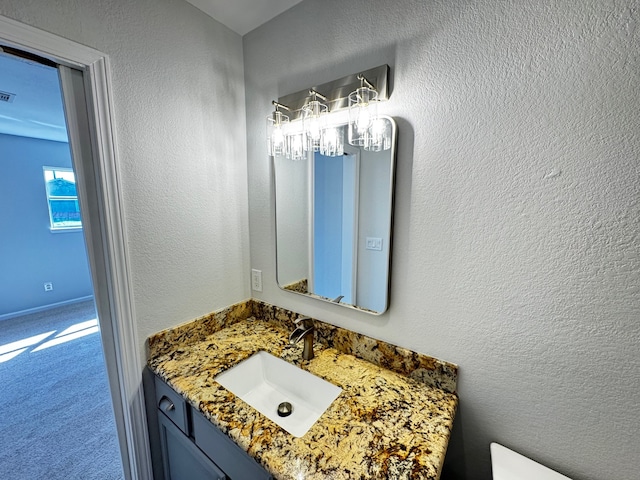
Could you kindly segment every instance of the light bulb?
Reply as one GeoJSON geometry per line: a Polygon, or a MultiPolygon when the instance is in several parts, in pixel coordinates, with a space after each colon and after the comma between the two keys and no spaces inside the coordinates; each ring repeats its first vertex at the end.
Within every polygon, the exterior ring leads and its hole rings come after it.
{"type": "Polygon", "coordinates": [[[360,106],[358,114],[356,118],[356,122],[357,130],[360,131],[366,130],[370,126],[371,122],[371,117],[369,109],[368,104],[360,106]]]}
{"type": "Polygon", "coordinates": [[[328,109],[327,105],[315,100],[311,100],[303,108],[303,129],[305,133],[307,142],[306,144],[306,148],[311,151],[318,151],[320,147],[320,142],[321,132],[324,126],[328,109]]]}
{"type": "Polygon", "coordinates": [[[284,147],[285,143],[284,142],[284,134],[282,128],[278,126],[278,127],[274,128],[272,138],[274,155],[282,155],[285,149],[284,147]]]}
{"type": "Polygon", "coordinates": [[[308,123],[308,129],[309,127],[308,133],[311,139],[315,141],[319,139],[320,137],[320,130],[319,119],[317,118],[311,118],[308,123]]]}

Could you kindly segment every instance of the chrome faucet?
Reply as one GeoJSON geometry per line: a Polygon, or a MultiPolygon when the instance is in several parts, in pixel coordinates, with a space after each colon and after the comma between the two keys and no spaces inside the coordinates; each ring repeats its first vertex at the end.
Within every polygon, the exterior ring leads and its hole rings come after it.
{"type": "Polygon", "coordinates": [[[314,327],[313,320],[309,317],[301,317],[293,321],[295,322],[297,328],[290,334],[289,343],[293,345],[297,343],[304,338],[304,346],[302,356],[304,360],[310,360],[314,358],[313,346],[314,338],[314,327]]]}

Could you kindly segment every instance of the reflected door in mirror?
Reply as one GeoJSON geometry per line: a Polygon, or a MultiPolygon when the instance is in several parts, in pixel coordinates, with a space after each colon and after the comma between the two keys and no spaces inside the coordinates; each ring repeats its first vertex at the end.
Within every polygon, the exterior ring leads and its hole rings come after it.
{"type": "Polygon", "coordinates": [[[325,298],[338,299],[347,304],[356,304],[355,292],[357,265],[358,162],[358,154],[345,154],[340,156],[328,157],[316,152],[313,158],[313,178],[310,183],[313,189],[312,240],[313,261],[310,265],[311,273],[308,286],[308,291],[325,298]]]}

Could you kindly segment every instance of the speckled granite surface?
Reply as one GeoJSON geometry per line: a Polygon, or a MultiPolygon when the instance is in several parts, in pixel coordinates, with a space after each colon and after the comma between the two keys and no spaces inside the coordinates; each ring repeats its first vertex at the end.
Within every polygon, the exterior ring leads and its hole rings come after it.
{"type": "Polygon", "coordinates": [[[318,322],[315,349],[316,357],[310,361],[301,360],[302,344],[288,345],[288,336],[296,314],[274,306],[250,300],[149,338],[149,367],[184,397],[279,480],[308,479],[438,479],[443,461],[457,404],[455,389],[456,366],[444,362],[318,322]],[[214,381],[215,376],[249,357],[261,349],[289,361],[341,387],[343,392],[303,437],[295,438],[214,381]]]}
{"type": "Polygon", "coordinates": [[[295,292],[302,293],[308,293],[308,281],[307,279],[303,279],[298,281],[282,287],[283,289],[295,292]]]}
{"type": "MultiPolygon", "coordinates": [[[[316,340],[327,346],[335,348],[340,352],[352,355],[406,376],[409,376],[428,385],[437,387],[454,394],[457,386],[457,365],[447,362],[400,347],[348,330],[314,319],[316,334],[316,340]]],[[[299,316],[294,312],[262,302],[251,300],[251,315],[255,318],[280,322],[291,332],[294,328],[293,320],[299,316]]]]}

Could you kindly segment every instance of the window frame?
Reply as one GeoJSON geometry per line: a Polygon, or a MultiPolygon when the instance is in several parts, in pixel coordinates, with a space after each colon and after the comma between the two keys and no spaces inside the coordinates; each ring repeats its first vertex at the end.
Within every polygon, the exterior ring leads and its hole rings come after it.
{"type": "Polygon", "coordinates": [[[46,198],[49,217],[49,228],[52,233],[57,233],[78,231],[82,231],[82,219],[80,219],[79,224],[67,225],[61,225],[54,222],[52,207],[52,201],[75,201],[78,207],[78,213],[80,213],[79,203],[76,185],[76,195],[58,196],[54,196],[50,195],[47,184],[49,180],[47,178],[47,172],[52,172],[55,180],[55,172],[69,172],[73,174],[73,183],[76,184],[76,174],[72,167],[63,167],[43,166],[43,167],[43,174],[46,198]]]}

